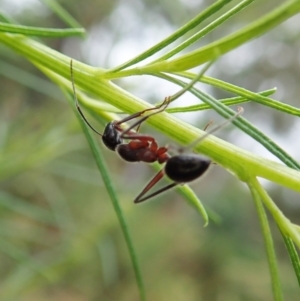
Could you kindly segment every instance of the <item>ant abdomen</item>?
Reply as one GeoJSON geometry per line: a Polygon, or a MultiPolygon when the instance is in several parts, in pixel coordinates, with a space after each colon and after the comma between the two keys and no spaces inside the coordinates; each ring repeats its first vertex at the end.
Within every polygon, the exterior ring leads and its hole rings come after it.
{"type": "Polygon", "coordinates": [[[198,155],[192,154],[179,154],[181,155],[176,155],[172,157],[167,161],[164,169],[167,176],[172,180],[177,183],[183,183],[190,182],[198,178],[207,171],[212,161],[207,158],[198,155]]]}

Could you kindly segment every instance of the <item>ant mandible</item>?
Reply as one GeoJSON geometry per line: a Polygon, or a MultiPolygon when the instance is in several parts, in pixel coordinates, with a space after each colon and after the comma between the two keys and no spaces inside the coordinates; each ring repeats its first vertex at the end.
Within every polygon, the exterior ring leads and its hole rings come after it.
{"type": "MultiPolygon", "coordinates": [[[[192,81],[185,87],[172,96],[166,97],[164,101],[158,106],[140,111],[124,118],[119,121],[111,121],[105,127],[103,134],[97,131],[88,121],[80,108],[76,93],[74,81],[72,59],[70,65],[70,69],[73,92],[77,109],[79,113],[88,126],[96,133],[101,136],[103,142],[107,148],[118,153],[123,160],[130,162],[141,162],[152,163],[157,161],[161,164],[165,163],[164,168],[158,172],[135,199],[133,203],[139,203],[147,200],[165,191],[170,189],[179,184],[190,182],[198,178],[207,171],[211,163],[211,160],[195,154],[181,154],[170,157],[167,147],[159,147],[154,138],[148,135],[142,135],[132,131],[135,127],[139,128],[143,122],[147,120],[150,116],[157,114],[164,111],[172,100],[174,100],[180,96],[193,86],[200,78],[203,74],[203,71],[192,81]],[[147,196],[143,197],[152,187],[162,179],[164,174],[174,182],[162,188],[147,196]],[[139,119],[128,128],[124,130],[121,126],[121,124],[139,117],[141,117],[145,112],[155,111],[139,119]],[[123,139],[132,140],[128,143],[124,143],[123,139]]],[[[233,120],[239,116],[244,111],[240,107],[237,113],[223,123],[205,134],[205,135],[191,144],[190,148],[194,146],[209,135],[233,120]]]]}

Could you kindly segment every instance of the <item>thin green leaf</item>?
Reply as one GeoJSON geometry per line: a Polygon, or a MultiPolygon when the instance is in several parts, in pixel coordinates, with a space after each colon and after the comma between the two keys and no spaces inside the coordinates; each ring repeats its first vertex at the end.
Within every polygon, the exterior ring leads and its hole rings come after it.
{"type": "Polygon", "coordinates": [[[278,301],[282,301],[283,299],[280,281],[275,250],[271,233],[268,221],[263,205],[262,205],[259,193],[256,191],[255,187],[251,186],[251,181],[248,185],[255,203],[256,208],[262,230],[267,256],[269,267],[271,279],[272,287],[274,298],[274,300],[278,301]]]}
{"type": "Polygon", "coordinates": [[[137,63],[151,56],[160,50],[164,48],[170,44],[175,41],[186,33],[194,28],[223,7],[227,4],[233,0],[218,0],[213,4],[203,11],[193,19],[180,28],[168,37],[162,41],[155,45],[136,57],[115,68],[111,69],[110,72],[115,72],[137,63]]]}
{"type": "Polygon", "coordinates": [[[184,185],[181,187],[177,187],[176,190],[186,199],[189,204],[195,208],[202,217],[204,220],[204,227],[206,227],[208,225],[209,221],[209,217],[207,213],[205,208],[200,200],[193,190],[188,185],[184,185]]]}
{"type": "MultiPolygon", "coordinates": [[[[202,82],[227,91],[241,96],[258,103],[275,109],[282,112],[297,116],[300,116],[300,109],[274,99],[266,97],[257,93],[248,90],[234,85],[227,82],[221,81],[221,80],[206,76],[204,76],[199,80],[202,82]]],[[[188,76],[187,77],[188,73],[181,73],[179,74],[189,78],[191,78],[195,75],[188,76]]]]}
{"type": "Polygon", "coordinates": [[[158,59],[152,62],[151,64],[168,59],[194,43],[219,26],[250,4],[256,0],[245,0],[243,1],[242,1],[230,10],[229,10],[220,17],[215,20],[195,34],[182,43],[165,54],[158,59]]]}
{"type": "MultiPolygon", "coordinates": [[[[194,105],[190,106],[180,107],[175,107],[167,109],[165,110],[169,113],[180,113],[197,111],[208,110],[212,109],[211,106],[205,103],[194,105]]],[[[243,97],[240,96],[236,97],[228,98],[217,100],[227,106],[230,106],[239,104],[251,101],[250,99],[243,97]]],[[[257,94],[264,96],[268,96],[276,92],[276,88],[272,89],[271,89],[260,92],[257,94]]]]}
{"type": "Polygon", "coordinates": [[[82,28],[66,29],[54,29],[35,27],[18,25],[14,24],[9,24],[1,22],[0,23],[0,31],[8,33],[12,33],[21,34],[28,36],[50,37],[64,37],[77,35],[81,35],[86,31],[82,28]]]}
{"type": "Polygon", "coordinates": [[[247,180],[246,178],[245,180],[252,192],[253,189],[258,195],[263,202],[266,207],[272,215],[277,225],[284,235],[290,237],[296,245],[300,248],[300,233],[296,230],[294,225],[287,219],[268,194],[259,182],[256,177],[249,176],[247,180]]]}
{"type": "Polygon", "coordinates": [[[291,238],[285,235],[281,232],[286,247],[290,257],[290,259],[292,263],[296,277],[298,281],[299,287],[300,285],[300,261],[299,256],[296,250],[293,242],[291,238]]]}
{"type": "Polygon", "coordinates": [[[81,23],[80,25],[74,17],[73,19],[73,16],[69,14],[69,12],[64,9],[57,1],[53,0],[40,0],[46,5],[58,16],[68,25],[72,28],[82,28],[81,23]]]}

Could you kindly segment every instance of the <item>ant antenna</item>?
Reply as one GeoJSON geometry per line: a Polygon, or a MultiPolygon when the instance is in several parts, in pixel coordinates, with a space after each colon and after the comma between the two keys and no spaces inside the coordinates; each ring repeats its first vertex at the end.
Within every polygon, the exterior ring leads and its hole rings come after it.
{"type": "Polygon", "coordinates": [[[190,144],[184,147],[181,152],[185,151],[183,150],[185,149],[189,149],[194,147],[208,136],[222,128],[233,121],[234,120],[240,115],[243,114],[244,110],[242,107],[238,107],[237,110],[237,112],[232,116],[212,129],[208,131],[202,136],[194,141],[190,144]]]}
{"type": "Polygon", "coordinates": [[[73,91],[76,107],[79,113],[88,126],[96,133],[101,136],[104,136],[94,128],[88,121],[84,115],[79,105],[78,99],[77,96],[75,89],[74,79],[73,70],[73,60],[71,60],[70,63],[70,69],[71,79],[73,91]]]}

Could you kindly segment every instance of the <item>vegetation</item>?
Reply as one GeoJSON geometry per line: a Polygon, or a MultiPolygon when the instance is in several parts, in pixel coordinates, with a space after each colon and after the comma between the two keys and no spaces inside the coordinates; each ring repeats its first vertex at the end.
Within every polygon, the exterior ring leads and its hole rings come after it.
{"type": "MultiPolygon", "coordinates": [[[[219,300],[221,293],[226,301],[238,297],[244,300],[270,300],[270,294],[266,293],[268,285],[260,275],[264,259],[256,260],[263,250],[256,251],[257,239],[247,235],[246,226],[242,221],[251,210],[251,205],[236,203],[252,195],[266,250],[272,290],[274,300],[283,300],[283,289],[290,300],[299,294],[295,278],[300,285],[300,265],[298,253],[300,246],[300,229],[297,216],[291,221],[279,207],[275,191],[279,186],[300,193],[300,164],[270,137],[247,119],[247,109],[253,105],[297,117],[300,113],[299,107],[271,98],[276,89],[272,89],[256,92],[204,74],[199,81],[233,94],[221,100],[195,85],[188,90],[202,102],[191,106],[178,106],[177,101],[165,112],[152,117],[147,122],[157,131],[181,145],[187,145],[205,133],[201,130],[176,117],[173,113],[212,110],[227,119],[236,112],[230,107],[247,102],[244,116],[240,116],[232,123],[277,158],[276,162],[241,148],[210,135],[195,147],[194,151],[212,159],[217,169],[230,171],[238,180],[231,183],[225,194],[214,194],[215,205],[204,205],[189,186],[183,185],[176,190],[202,217],[201,223],[209,226],[200,230],[200,215],[193,215],[182,203],[154,202],[138,207],[133,205],[131,189],[142,190],[144,178],[137,165],[128,167],[122,162],[115,163],[116,154],[102,153],[102,146],[80,117],[75,108],[70,75],[70,57],[55,49],[45,38],[68,38],[73,35],[83,36],[84,31],[67,11],[54,1],[43,1],[58,19],[65,22],[69,28],[63,29],[19,25],[2,13],[0,27],[0,41],[3,45],[1,67],[3,74],[49,97],[64,98],[68,100],[76,115],[103,179],[99,178],[76,124],[63,103],[45,103],[44,107],[32,98],[28,107],[18,104],[18,110],[8,103],[17,95],[8,87],[1,111],[8,111],[9,118],[2,117],[0,172],[1,181],[0,196],[2,229],[0,239],[2,288],[0,294],[1,300],[54,300],[64,299],[66,295],[75,300],[165,300],[219,300]],[[272,232],[269,221],[278,227],[294,270],[286,272],[290,275],[281,280],[274,245],[272,232]],[[44,80],[11,64],[12,57],[16,60],[12,50],[35,66],[64,91],[64,97],[44,80]],[[119,228],[121,228],[131,260],[132,269],[129,265],[119,228]],[[249,259],[235,268],[243,251],[249,259]],[[133,269],[140,297],[138,298],[131,273],[133,269]],[[272,194],[264,184],[264,180],[272,181],[272,194]],[[118,222],[108,204],[107,199],[111,200],[118,222]],[[226,282],[232,282],[235,288],[226,290],[226,282]],[[231,233],[243,224],[244,230],[239,233],[231,233]],[[227,254],[233,248],[236,253],[231,257],[227,254]],[[224,266],[231,260],[230,269],[224,266]],[[250,194],[244,191],[244,186],[248,187],[250,194]],[[261,289],[251,290],[259,285],[261,289]],[[197,285],[202,281],[201,290],[197,285]]],[[[97,68],[73,59],[74,75],[78,98],[83,107],[102,124],[120,118],[117,113],[131,114],[149,107],[149,103],[123,89],[111,80],[134,76],[148,75],[185,87],[197,74],[188,70],[213,61],[213,67],[218,65],[224,55],[272,30],[300,12],[300,1],[292,0],[276,6],[275,2],[255,3],[257,11],[262,5],[262,13],[231,33],[223,32],[221,36],[201,46],[197,42],[225,25],[241,14],[246,14],[254,0],[232,1],[219,0],[201,10],[199,14],[161,41],[132,59],[117,66],[97,68]]],[[[178,197],[170,192],[160,196],[160,200],[178,197]]],[[[218,183],[208,176],[211,182],[206,186],[217,190],[218,183]]],[[[248,227],[258,230],[253,220],[248,227]]]]}

